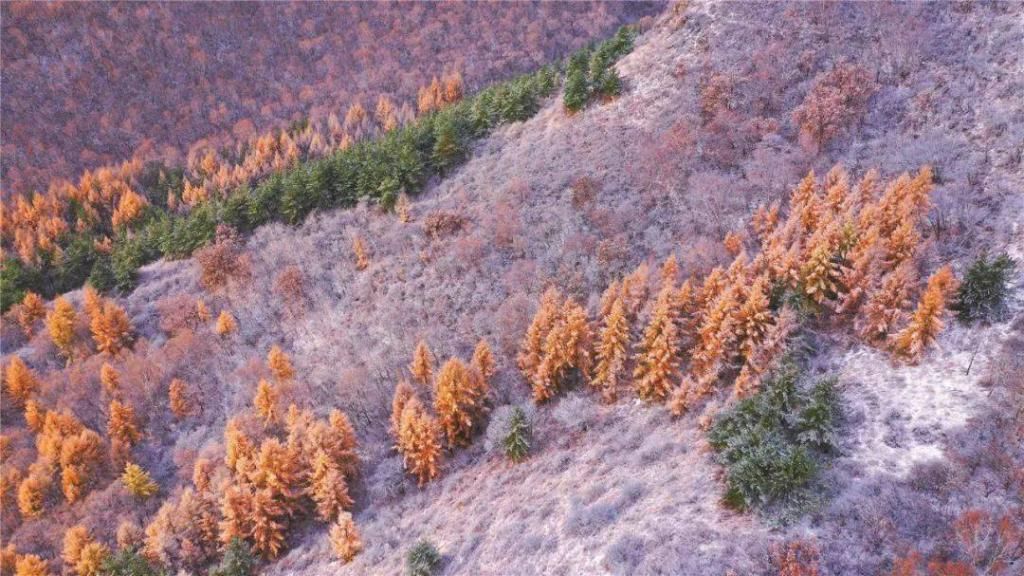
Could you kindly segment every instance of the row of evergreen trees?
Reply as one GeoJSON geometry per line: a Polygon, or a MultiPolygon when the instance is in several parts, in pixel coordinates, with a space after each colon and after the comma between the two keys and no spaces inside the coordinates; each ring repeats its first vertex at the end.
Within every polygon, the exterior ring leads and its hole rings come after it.
{"type": "Polygon", "coordinates": [[[565,108],[572,113],[583,109],[593,100],[597,98],[607,99],[616,97],[621,93],[622,85],[621,79],[613,65],[620,58],[633,49],[634,33],[631,28],[622,27],[615,36],[600,44],[592,50],[586,48],[575,53],[569,59],[566,71],[563,101],[565,108]]]}
{"type": "MultiPolygon", "coordinates": [[[[308,159],[291,169],[271,175],[257,183],[225,192],[220,198],[200,204],[184,215],[166,209],[168,196],[180,196],[184,182],[180,170],[161,170],[161,177],[145,195],[151,201],[144,216],[129,228],[118,231],[109,250],[99,248],[92,232],[70,233],[62,244],[63,255],[58,260],[51,255],[32,268],[11,257],[4,260],[0,274],[3,311],[31,291],[49,297],[80,287],[85,280],[102,291],[116,290],[129,291],[135,286],[137,268],[162,257],[174,259],[190,256],[194,250],[211,242],[218,224],[226,223],[243,232],[274,220],[297,225],[313,210],[352,206],[364,197],[390,210],[401,193],[415,195],[431,177],[442,176],[464,161],[472,142],[503,124],[525,120],[538,111],[542,100],[553,93],[561,80],[558,68],[548,65],[535,72],[492,85],[472,96],[392,130],[375,139],[361,141],[323,158],[308,159]]],[[[610,64],[632,47],[633,32],[625,28],[595,49],[585,48],[570,56],[567,69],[573,82],[581,61],[586,68],[586,95],[617,93],[617,76],[610,64]]]]}

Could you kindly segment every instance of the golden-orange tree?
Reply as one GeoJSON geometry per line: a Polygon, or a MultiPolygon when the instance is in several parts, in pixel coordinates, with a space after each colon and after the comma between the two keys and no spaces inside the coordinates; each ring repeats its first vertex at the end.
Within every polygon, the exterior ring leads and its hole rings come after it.
{"type": "Polygon", "coordinates": [[[119,463],[127,460],[130,450],[141,440],[142,436],[137,420],[134,408],[130,405],[115,399],[110,402],[108,413],[108,436],[111,442],[111,450],[113,459],[119,463]]]}
{"type": "Polygon", "coordinates": [[[224,337],[229,335],[237,330],[237,322],[229,310],[222,310],[217,319],[215,331],[219,336],[224,337]]]}
{"type": "Polygon", "coordinates": [[[212,494],[193,491],[191,488],[185,488],[177,497],[164,502],[145,531],[144,551],[146,555],[166,566],[176,566],[197,574],[202,568],[217,557],[218,549],[218,509],[216,500],[212,494]]]}
{"type": "Polygon", "coordinates": [[[420,340],[415,348],[412,361],[409,367],[410,374],[415,382],[424,387],[429,387],[433,377],[433,355],[427,344],[424,340],[420,340]]]}
{"type": "Polygon", "coordinates": [[[450,448],[468,444],[475,428],[481,417],[486,411],[486,397],[488,393],[488,387],[481,374],[476,370],[466,366],[461,360],[452,357],[441,367],[435,380],[434,395],[434,408],[450,448]]]}
{"type": "Polygon", "coordinates": [[[474,350],[471,363],[474,369],[478,371],[486,383],[490,381],[496,370],[494,357],[490,347],[486,340],[481,339],[477,344],[474,350]]]}
{"type": "Polygon", "coordinates": [[[60,457],[62,490],[67,501],[73,503],[81,499],[94,479],[103,457],[103,446],[100,436],[92,430],[84,428],[76,434],[66,437],[61,444],[61,453],[60,457]]]}
{"type": "Polygon", "coordinates": [[[46,324],[49,335],[53,343],[65,358],[70,359],[73,353],[74,327],[77,316],[73,305],[62,295],[54,299],[53,310],[47,315],[46,324]]]}
{"type": "Polygon", "coordinates": [[[269,350],[267,360],[268,366],[277,381],[280,382],[290,381],[294,376],[295,372],[289,357],[279,346],[275,345],[269,350]]]}
{"type": "Polygon", "coordinates": [[[674,288],[667,284],[659,293],[649,321],[638,347],[636,365],[633,376],[634,380],[634,387],[641,398],[650,401],[664,401],[673,387],[679,364],[679,337],[673,305],[674,288]]]}
{"type": "Polygon", "coordinates": [[[562,297],[558,289],[553,286],[547,289],[541,296],[539,307],[532,320],[521,345],[517,360],[518,366],[527,380],[531,385],[537,380],[537,372],[544,354],[545,340],[558,318],[562,297]]]}
{"type": "Polygon", "coordinates": [[[265,379],[261,379],[258,384],[256,393],[253,402],[256,413],[266,424],[271,424],[278,419],[278,410],[279,395],[277,389],[273,386],[265,379]]]}
{"type": "Polygon", "coordinates": [[[44,318],[46,314],[45,303],[41,296],[33,292],[27,292],[23,298],[17,312],[17,320],[26,336],[31,336],[33,332],[36,322],[44,318]]]}
{"type": "Polygon", "coordinates": [[[351,514],[347,512],[341,512],[338,516],[336,521],[331,527],[329,534],[329,539],[333,550],[335,554],[342,562],[347,563],[351,561],[362,549],[362,545],[359,533],[354,522],[351,514]]]}
{"type": "Polygon", "coordinates": [[[130,493],[135,496],[143,499],[148,498],[154,495],[159,491],[159,487],[152,479],[148,472],[140,466],[129,461],[125,466],[121,478],[121,482],[130,493]]]}
{"type": "MultiPolygon", "coordinates": [[[[516,363],[531,386],[535,403],[540,403],[550,399],[572,380],[589,383],[593,366],[593,337],[586,311],[571,298],[564,298],[555,287],[550,287],[542,294],[539,307],[521,344],[516,363]]],[[[616,291],[622,294],[628,293],[626,280],[618,286],[616,291]]],[[[602,301],[609,305],[614,300],[610,291],[602,301]]]]}
{"type": "Polygon", "coordinates": [[[604,319],[604,324],[600,332],[596,349],[596,363],[595,375],[591,383],[593,387],[600,391],[602,398],[605,402],[614,402],[617,397],[620,378],[623,374],[628,356],[629,336],[629,326],[621,296],[617,296],[604,319]]]}
{"type": "Polygon", "coordinates": [[[101,384],[109,396],[114,397],[120,392],[120,377],[118,372],[113,366],[106,362],[101,365],[100,374],[100,378],[101,384]]]}
{"type": "Polygon", "coordinates": [[[933,342],[943,327],[942,316],[946,310],[947,302],[958,285],[951,268],[947,265],[937,270],[929,279],[925,290],[909,324],[892,338],[892,350],[897,357],[913,362],[919,360],[925,348],[933,342]]]}
{"type": "Polygon", "coordinates": [[[434,417],[429,414],[417,396],[412,396],[404,404],[402,411],[396,442],[396,448],[402,456],[407,470],[416,477],[421,485],[438,476],[442,455],[442,432],[434,417]]]}
{"type": "Polygon", "coordinates": [[[15,405],[24,405],[35,393],[39,387],[38,379],[34,372],[25,364],[19,356],[13,355],[5,370],[5,381],[9,397],[15,405]]]}
{"type": "Polygon", "coordinates": [[[130,322],[124,310],[114,302],[107,299],[100,310],[91,317],[90,328],[96,346],[99,351],[108,355],[115,355],[131,343],[131,327],[130,322]]]}
{"type": "Polygon", "coordinates": [[[182,420],[188,416],[192,410],[192,406],[187,389],[187,385],[181,379],[175,378],[170,383],[168,389],[168,398],[170,410],[177,420],[182,420]]]}

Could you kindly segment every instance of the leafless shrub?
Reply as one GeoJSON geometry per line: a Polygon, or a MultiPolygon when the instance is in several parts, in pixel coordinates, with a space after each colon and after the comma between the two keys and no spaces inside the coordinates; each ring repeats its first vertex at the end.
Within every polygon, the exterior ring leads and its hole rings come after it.
{"type": "Polygon", "coordinates": [[[438,211],[434,211],[425,218],[423,226],[425,234],[430,238],[435,240],[450,236],[459,232],[464,228],[467,223],[467,219],[463,216],[454,212],[438,211]]]}
{"type": "Polygon", "coordinates": [[[592,177],[586,176],[581,176],[574,179],[570,185],[572,206],[578,211],[582,211],[593,202],[601,187],[600,183],[592,177]]]}
{"type": "Polygon", "coordinates": [[[286,308],[290,313],[295,314],[299,313],[306,307],[307,297],[305,286],[305,279],[301,269],[297,266],[293,265],[287,267],[278,274],[274,283],[274,291],[281,299],[286,308]]]}
{"type": "Polygon", "coordinates": [[[216,241],[212,244],[202,248],[195,253],[196,260],[200,267],[200,284],[207,290],[213,292],[223,289],[230,280],[247,276],[249,271],[246,260],[242,258],[236,232],[225,224],[217,226],[216,241]]]}
{"type": "Polygon", "coordinates": [[[158,300],[155,306],[159,317],[159,328],[170,336],[185,329],[195,330],[203,323],[194,299],[185,294],[177,294],[158,300]]]}
{"type": "Polygon", "coordinates": [[[793,119],[799,128],[802,144],[809,149],[816,150],[836,136],[862,116],[866,109],[867,102],[877,89],[877,85],[869,71],[858,65],[842,64],[818,76],[813,86],[800,106],[794,110],[793,119]]]}

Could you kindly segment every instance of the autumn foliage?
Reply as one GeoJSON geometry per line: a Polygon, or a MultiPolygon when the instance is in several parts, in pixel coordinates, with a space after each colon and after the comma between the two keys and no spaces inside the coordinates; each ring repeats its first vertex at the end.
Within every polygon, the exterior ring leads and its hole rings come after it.
{"type": "Polygon", "coordinates": [[[486,400],[488,388],[483,376],[477,369],[466,366],[460,359],[452,358],[447,361],[438,372],[434,385],[434,408],[450,448],[467,444],[480,418],[486,411],[486,400]]]}
{"type": "Polygon", "coordinates": [[[443,432],[436,420],[426,409],[418,397],[412,396],[403,404],[399,424],[396,442],[396,448],[402,456],[407,470],[416,477],[421,485],[438,476],[442,457],[442,444],[443,432]]]}
{"type": "Polygon", "coordinates": [[[131,342],[131,327],[130,322],[125,311],[112,301],[106,300],[100,309],[95,312],[90,321],[90,329],[98,351],[112,356],[117,354],[131,342]]]}
{"type": "Polygon", "coordinates": [[[74,306],[62,296],[54,299],[53,308],[46,318],[46,324],[48,332],[52,341],[59,351],[67,358],[71,359],[74,334],[74,325],[77,317],[74,306]]]}
{"type": "Polygon", "coordinates": [[[329,534],[330,543],[336,557],[345,563],[350,562],[362,549],[362,543],[357,529],[350,513],[346,512],[342,512],[330,529],[329,534]]]}
{"type": "Polygon", "coordinates": [[[585,310],[572,299],[565,299],[556,288],[550,287],[542,297],[540,306],[529,328],[518,358],[520,368],[532,387],[534,400],[541,403],[554,397],[561,388],[568,385],[570,380],[577,377],[585,382],[589,380],[592,363],[592,335],[585,310]]]}
{"type": "Polygon", "coordinates": [[[918,287],[919,252],[925,235],[919,226],[929,207],[933,173],[926,165],[916,175],[904,174],[882,186],[877,172],[869,172],[854,186],[845,170],[837,165],[820,180],[811,172],[793,188],[787,213],[777,205],[759,208],[752,219],[750,237],[760,243],[758,251],[748,252],[739,232],[729,232],[726,243],[733,262],[677,284],[680,269],[671,255],[660,268],[660,288],[652,303],[647,301],[648,274],[646,265],[610,285],[600,300],[596,342],[592,342],[586,311],[552,287],[545,291],[521,345],[518,364],[538,403],[552,398],[574,373],[589,381],[607,402],[615,399],[625,366],[632,365],[633,386],[640,399],[666,401],[674,414],[683,414],[715,391],[721,380],[732,380],[734,397],[745,397],[757,391],[761,380],[785,354],[788,340],[800,327],[795,307],[849,328],[868,343],[889,349],[897,359],[917,360],[942,327],[941,317],[957,285],[948,265],[933,274],[915,310],[911,309],[918,287]],[[636,343],[631,340],[630,324],[646,306],[646,324],[636,343]]]}
{"type": "Polygon", "coordinates": [[[38,376],[28,367],[20,357],[16,356],[12,356],[5,370],[5,380],[7,396],[17,405],[24,405],[39,388],[38,376]]]}

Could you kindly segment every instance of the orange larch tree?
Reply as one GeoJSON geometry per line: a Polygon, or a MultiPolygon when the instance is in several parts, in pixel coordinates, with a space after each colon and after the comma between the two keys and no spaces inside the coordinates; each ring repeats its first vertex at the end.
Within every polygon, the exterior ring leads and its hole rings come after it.
{"type": "Polygon", "coordinates": [[[45,302],[39,295],[33,292],[27,292],[23,298],[18,309],[17,316],[17,320],[19,324],[26,336],[31,336],[33,332],[36,322],[44,318],[46,314],[45,302]]]}
{"type": "Polygon", "coordinates": [[[557,288],[551,286],[542,294],[539,307],[533,318],[524,338],[517,359],[517,364],[528,381],[532,383],[537,379],[537,372],[544,354],[544,347],[548,334],[558,319],[562,298],[557,288]]]}
{"type": "Polygon", "coordinates": [[[596,349],[596,365],[594,378],[590,384],[600,391],[603,401],[610,403],[616,401],[619,385],[619,381],[624,371],[628,354],[629,338],[630,332],[624,306],[621,297],[616,297],[608,313],[604,319],[604,324],[600,332],[596,349]]]}
{"type": "Polygon", "coordinates": [[[543,356],[536,370],[532,384],[533,398],[538,403],[546,401],[555,396],[571,377],[578,376],[585,383],[589,381],[592,361],[592,336],[588,319],[585,310],[572,299],[566,299],[558,313],[556,320],[545,338],[543,348],[543,356]]]}
{"type": "Polygon", "coordinates": [[[919,360],[925,348],[933,342],[943,327],[942,316],[946,310],[948,300],[957,287],[957,282],[951,267],[947,265],[940,268],[929,278],[926,288],[908,326],[893,336],[891,344],[893,352],[896,356],[914,363],[919,360]]]}
{"type": "Polygon", "coordinates": [[[649,321],[642,338],[637,347],[637,357],[633,377],[634,388],[642,399],[650,401],[664,401],[671,389],[679,364],[679,337],[675,320],[674,301],[674,288],[668,284],[660,291],[649,321]]]}
{"type": "Polygon", "coordinates": [[[77,316],[73,305],[62,296],[58,296],[54,301],[53,310],[47,315],[46,324],[48,332],[53,343],[65,358],[70,359],[73,353],[74,326],[77,316]]]}
{"type": "Polygon", "coordinates": [[[237,322],[229,310],[222,310],[216,321],[215,331],[219,336],[224,337],[229,335],[237,330],[237,322]]]}
{"type": "Polygon", "coordinates": [[[279,346],[274,345],[268,353],[267,361],[268,366],[276,380],[280,382],[290,381],[294,376],[295,372],[290,359],[287,354],[283,352],[279,346]]]}
{"type": "Polygon", "coordinates": [[[410,374],[415,382],[424,387],[429,387],[433,378],[433,355],[427,344],[424,340],[420,340],[415,348],[412,361],[409,367],[410,374]]]}
{"type": "Polygon", "coordinates": [[[337,517],[337,519],[330,529],[329,534],[329,539],[332,549],[337,557],[344,563],[350,562],[362,549],[362,545],[359,534],[351,514],[347,512],[341,512],[337,517]]]}
{"type": "Polygon", "coordinates": [[[191,413],[192,407],[191,403],[185,382],[180,379],[176,378],[170,382],[168,389],[168,398],[170,410],[177,420],[182,420],[191,413]]]}
{"type": "Polygon", "coordinates": [[[468,367],[459,359],[451,358],[441,367],[435,380],[434,395],[434,408],[450,448],[468,443],[481,417],[486,411],[487,386],[482,377],[478,372],[468,367]]]}
{"type": "Polygon", "coordinates": [[[442,431],[436,421],[425,409],[419,399],[414,396],[404,404],[396,447],[403,457],[406,469],[417,478],[421,486],[438,475],[442,456],[442,431]]]}
{"type": "Polygon", "coordinates": [[[307,492],[315,504],[317,516],[324,521],[329,521],[344,510],[351,509],[354,503],[349,493],[348,484],[343,473],[335,462],[324,451],[319,451],[314,458],[309,475],[309,484],[307,492]]]}
{"type": "Polygon", "coordinates": [[[481,339],[475,347],[471,362],[473,368],[477,370],[483,378],[485,383],[489,383],[496,370],[494,357],[490,347],[486,340],[481,339]]]}
{"type": "Polygon", "coordinates": [[[114,302],[106,299],[101,310],[94,315],[90,322],[90,329],[97,348],[102,353],[113,356],[128,345],[131,340],[131,324],[124,310],[114,302]]]}
{"type": "Polygon", "coordinates": [[[885,341],[903,319],[912,301],[912,295],[916,289],[918,281],[915,265],[910,262],[903,262],[892,272],[886,275],[879,286],[869,293],[854,322],[854,326],[859,336],[868,343],[876,343],[885,341]]]}
{"type": "Polygon", "coordinates": [[[105,362],[101,365],[100,374],[100,380],[103,388],[109,396],[116,397],[120,390],[120,377],[118,371],[110,364],[105,362]]]}
{"type": "Polygon", "coordinates": [[[7,392],[15,405],[22,406],[34,395],[39,388],[39,382],[37,377],[33,371],[29,368],[19,356],[13,355],[5,370],[5,380],[7,392]]]}
{"type": "Polygon", "coordinates": [[[61,470],[62,490],[67,501],[73,503],[81,499],[93,481],[103,456],[102,451],[102,442],[100,436],[93,431],[86,428],[73,436],[69,436],[62,441],[60,460],[61,470]]]}
{"type": "Polygon", "coordinates": [[[278,390],[265,379],[261,379],[258,384],[257,388],[253,401],[254,408],[258,416],[268,425],[277,421],[279,409],[278,407],[279,397],[278,390]]]}
{"type": "Polygon", "coordinates": [[[129,405],[115,399],[110,402],[108,420],[108,435],[111,441],[111,455],[117,463],[126,460],[129,452],[141,439],[142,435],[139,429],[134,409],[129,405]]]}

